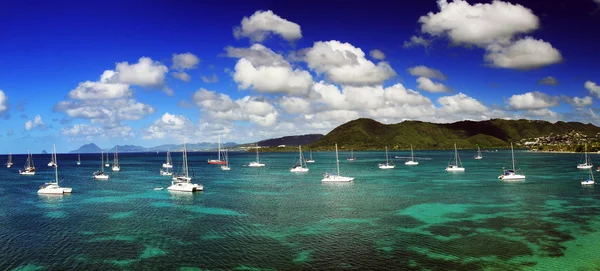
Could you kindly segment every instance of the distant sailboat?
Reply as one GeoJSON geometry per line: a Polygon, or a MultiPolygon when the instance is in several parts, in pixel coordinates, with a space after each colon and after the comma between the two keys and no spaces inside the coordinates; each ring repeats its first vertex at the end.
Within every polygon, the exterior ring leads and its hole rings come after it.
{"type": "Polygon", "coordinates": [[[109,160],[108,152],[107,151],[106,158],[106,162],[104,166],[106,167],[110,167],[109,160]]]}
{"type": "Polygon", "coordinates": [[[353,149],[351,149],[351,157],[346,159],[348,160],[346,161],[356,161],[356,157],[354,156],[353,149]]]}
{"type": "Polygon", "coordinates": [[[51,160],[47,165],[50,167],[56,166],[56,163],[54,155],[52,155],[51,158],[51,160]]]}
{"type": "Polygon", "coordinates": [[[165,162],[162,166],[163,168],[167,168],[168,169],[173,167],[172,160],[170,152],[170,150],[168,150],[167,153],[166,164],[165,162]]]}
{"type": "Polygon", "coordinates": [[[503,170],[503,174],[497,178],[505,181],[524,180],[525,180],[526,176],[521,174],[517,174],[517,170],[515,166],[515,162],[514,151],[512,141],[511,143],[511,151],[512,165],[512,169],[508,170],[503,170]]]}
{"type": "Polygon", "coordinates": [[[120,167],[118,159],[118,145],[115,150],[112,171],[120,171],[120,167]]]}
{"type": "Polygon", "coordinates": [[[304,161],[307,163],[314,163],[315,161],[313,158],[312,153],[312,149],[308,152],[310,153],[309,158],[310,159],[304,161]]]}
{"type": "Polygon", "coordinates": [[[379,168],[382,169],[394,169],[395,167],[395,166],[392,161],[392,163],[391,164],[389,160],[388,149],[386,145],[385,150],[386,162],[385,164],[381,163],[379,164],[379,168]]]}
{"type": "Polygon", "coordinates": [[[227,164],[225,160],[221,160],[222,158],[222,151],[221,147],[220,134],[218,137],[218,149],[217,153],[218,157],[215,161],[215,159],[210,159],[206,162],[208,162],[208,164],[219,165],[223,165],[227,164]]]}
{"type": "Polygon", "coordinates": [[[8,159],[6,165],[7,168],[11,168],[13,164],[12,157],[12,153],[9,153],[8,159]]]}
{"type": "Polygon", "coordinates": [[[173,176],[171,185],[167,189],[171,191],[190,192],[199,191],[203,191],[203,185],[199,184],[195,184],[191,183],[192,178],[189,175],[189,169],[188,164],[186,144],[184,142],[183,155],[182,168],[182,172],[173,176]]]}
{"type": "Polygon", "coordinates": [[[79,155],[78,153],[78,158],[77,165],[81,165],[80,153],[79,155]]]}
{"type": "Polygon", "coordinates": [[[581,184],[584,185],[594,185],[595,183],[594,177],[591,167],[589,170],[589,176],[587,180],[581,181],[581,184]]]}
{"type": "Polygon", "coordinates": [[[54,161],[55,175],[55,182],[50,182],[46,183],[40,187],[40,189],[36,192],[39,194],[59,194],[70,193],[72,192],[72,188],[62,187],[59,186],[58,181],[58,168],[57,163],[56,148],[54,144],[53,161],[54,161]]]}
{"type": "Polygon", "coordinates": [[[301,146],[299,146],[299,159],[297,163],[290,169],[290,172],[302,173],[303,172],[308,172],[309,170],[304,159],[302,152],[301,146]]]}
{"type": "Polygon", "coordinates": [[[103,167],[104,163],[104,155],[102,151],[101,153],[101,159],[100,170],[93,173],[93,177],[94,179],[103,180],[107,180],[109,179],[109,175],[107,175],[104,171],[103,167]]]}
{"type": "Polygon", "coordinates": [[[36,170],[34,164],[31,153],[28,150],[28,157],[25,165],[23,170],[19,170],[19,173],[22,175],[35,175],[36,170]]]}
{"type": "Polygon", "coordinates": [[[338,155],[338,151],[337,144],[335,144],[336,154],[336,159],[337,173],[326,173],[325,172],[324,177],[321,181],[322,182],[352,182],[354,179],[354,177],[345,177],[340,175],[339,159],[338,155]]]}
{"type": "Polygon", "coordinates": [[[464,172],[465,170],[465,169],[462,165],[462,163],[458,154],[456,143],[454,145],[455,152],[454,153],[454,163],[449,163],[445,170],[445,171],[452,172],[464,172]]]}
{"type": "Polygon", "coordinates": [[[478,145],[478,150],[477,154],[474,158],[475,160],[479,160],[483,159],[481,151],[478,145]]]}
{"type": "Polygon", "coordinates": [[[228,155],[228,151],[229,150],[225,149],[224,156],[225,156],[225,160],[226,164],[221,166],[221,169],[224,171],[230,171],[231,169],[229,163],[228,155]]]}
{"type": "Polygon", "coordinates": [[[405,165],[417,165],[420,163],[416,161],[415,161],[413,149],[413,147],[411,144],[411,154],[410,161],[409,159],[406,163],[405,161],[405,165]]]}
{"type": "Polygon", "coordinates": [[[256,161],[251,162],[248,166],[251,167],[265,167],[265,164],[260,162],[259,158],[258,145],[256,145],[256,161]]]}
{"type": "Polygon", "coordinates": [[[593,165],[590,158],[589,157],[587,151],[587,143],[585,146],[585,162],[582,164],[578,164],[577,167],[579,169],[590,169],[594,166],[593,165]]]}

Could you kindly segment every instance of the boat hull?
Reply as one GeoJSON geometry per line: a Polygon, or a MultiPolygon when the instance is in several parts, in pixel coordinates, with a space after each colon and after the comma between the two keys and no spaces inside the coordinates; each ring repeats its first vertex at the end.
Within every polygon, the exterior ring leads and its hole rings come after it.
{"type": "Polygon", "coordinates": [[[414,165],[418,165],[419,163],[420,162],[412,161],[409,161],[405,162],[405,165],[410,165],[408,166],[414,165]]]}
{"type": "Polygon", "coordinates": [[[577,169],[590,169],[594,166],[592,165],[590,165],[580,164],[581,165],[577,165],[577,169]]]}
{"type": "Polygon", "coordinates": [[[232,169],[230,167],[226,166],[221,166],[221,169],[224,171],[229,171],[232,169]]]}
{"type": "Polygon", "coordinates": [[[165,168],[172,168],[174,167],[170,164],[163,164],[162,167],[165,168]]]}
{"type": "Polygon", "coordinates": [[[290,172],[301,173],[310,171],[309,170],[308,168],[296,167],[298,168],[294,168],[290,169],[290,172]]]}
{"type": "Polygon", "coordinates": [[[335,176],[326,176],[320,181],[325,183],[340,182],[352,182],[354,179],[354,177],[335,176]]]}
{"type": "Polygon", "coordinates": [[[160,174],[162,176],[172,176],[173,174],[172,172],[162,171],[161,169],[160,174]]]}
{"type": "Polygon", "coordinates": [[[227,163],[226,161],[216,160],[208,160],[207,163],[213,165],[226,165],[227,163]]]}
{"type": "Polygon", "coordinates": [[[456,168],[446,168],[445,171],[450,172],[464,172],[465,170],[465,168],[458,167],[456,168]]]}
{"type": "Polygon", "coordinates": [[[307,160],[304,162],[309,163],[313,163],[316,161],[314,160],[307,160]]]}
{"type": "Polygon", "coordinates": [[[99,180],[108,180],[109,178],[109,176],[107,175],[94,175],[93,178],[99,180]]]}
{"type": "Polygon", "coordinates": [[[483,157],[474,157],[475,160],[479,160],[483,159],[483,157]]]}
{"type": "Polygon", "coordinates": [[[390,165],[380,164],[379,167],[381,169],[394,169],[395,167],[394,165],[390,165]]]}
{"type": "Polygon", "coordinates": [[[250,167],[265,167],[266,165],[262,163],[253,162],[248,165],[250,167]]]}
{"type": "Polygon", "coordinates": [[[20,170],[19,173],[21,175],[30,176],[35,175],[35,171],[31,172],[32,171],[26,171],[20,170]]]}
{"type": "Polygon", "coordinates": [[[113,171],[117,172],[120,171],[120,167],[113,167],[112,170],[113,171]]]}
{"type": "Polygon", "coordinates": [[[593,185],[596,183],[592,180],[585,180],[587,181],[583,181],[582,180],[581,185],[593,185]]]}
{"type": "Polygon", "coordinates": [[[198,184],[186,183],[172,183],[172,185],[167,188],[167,189],[171,191],[188,192],[203,191],[203,186],[198,184]]]}
{"type": "Polygon", "coordinates": [[[521,175],[515,174],[517,175],[501,175],[497,178],[505,181],[514,181],[525,180],[527,176],[521,175]]]}

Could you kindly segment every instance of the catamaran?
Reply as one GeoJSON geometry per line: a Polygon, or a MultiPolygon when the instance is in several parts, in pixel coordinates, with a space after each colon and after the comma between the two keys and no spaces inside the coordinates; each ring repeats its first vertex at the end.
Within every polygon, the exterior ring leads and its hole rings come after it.
{"type": "Polygon", "coordinates": [[[348,160],[346,161],[356,161],[356,157],[354,156],[353,149],[351,149],[351,157],[346,159],[348,160]]]}
{"type": "Polygon", "coordinates": [[[336,154],[336,159],[337,173],[326,173],[325,172],[324,177],[321,181],[322,182],[352,182],[354,179],[354,177],[345,177],[340,175],[339,159],[338,155],[338,151],[337,144],[335,144],[336,154]]]}
{"type": "Polygon", "coordinates": [[[295,172],[299,173],[304,172],[308,172],[309,170],[309,168],[307,166],[302,153],[301,146],[299,146],[299,159],[297,163],[290,169],[290,172],[295,172]]]}
{"type": "Polygon", "coordinates": [[[395,167],[395,166],[392,161],[391,164],[389,160],[388,149],[386,145],[385,150],[386,158],[386,162],[385,164],[381,163],[379,164],[379,168],[382,169],[394,169],[395,167]]]}
{"type": "Polygon", "coordinates": [[[309,154],[309,159],[305,160],[306,163],[314,163],[315,161],[313,158],[312,154],[312,150],[313,149],[309,150],[310,156],[309,154]]]}
{"type": "Polygon", "coordinates": [[[581,184],[584,185],[594,185],[595,183],[594,177],[591,167],[589,170],[589,176],[587,180],[581,181],[581,184]]]}
{"type": "Polygon", "coordinates": [[[594,166],[593,165],[590,158],[589,157],[587,151],[587,143],[585,146],[585,162],[582,164],[578,164],[577,167],[579,169],[590,169],[594,166]]]}
{"type": "Polygon", "coordinates": [[[93,177],[94,179],[103,180],[107,180],[109,179],[109,175],[108,175],[103,171],[104,159],[104,155],[102,150],[101,155],[101,159],[100,170],[93,173],[93,177]]]}
{"type": "Polygon", "coordinates": [[[225,157],[225,160],[226,164],[221,166],[221,168],[223,171],[227,171],[231,170],[229,163],[228,155],[228,151],[226,148],[224,153],[225,157]]]}
{"type": "Polygon", "coordinates": [[[47,165],[50,167],[56,166],[56,163],[54,155],[52,155],[51,160],[47,165]]]}
{"type": "Polygon", "coordinates": [[[454,153],[454,163],[449,163],[445,170],[445,171],[450,172],[464,172],[465,170],[465,169],[462,165],[462,163],[458,154],[456,143],[454,145],[455,152],[454,153]]]}
{"type": "Polygon", "coordinates": [[[72,188],[62,187],[59,186],[58,181],[58,170],[57,161],[56,148],[54,144],[53,160],[55,165],[54,164],[55,172],[55,182],[50,182],[46,183],[40,187],[40,189],[36,192],[39,194],[59,194],[70,193],[72,192],[72,188]]]}
{"type": "Polygon", "coordinates": [[[260,162],[259,157],[258,145],[256,143],[256,161],[251,162],[248,166],[251,167],[265,167],[265,164],[260,162]]]}
{"type": "Polygon", "coordinates": [[[206,162],[208,162],[208,164],[219,165],[224,165],[228,163],[224,160],[220,160],[222,159],[222,155],[221,155],[223,151],[222,151],[221,147],[220,134],[218,137],[218,150],[217,155],[218,153],[218,157],[215,161],[215,159],[210,159],[206,162]]]}
{"type": "Polygon", "coordinates": [[[409,159],[406,163],[405,161],[405,165],[417,165],[420,163],[416,161],[415,162],[413,147],[411,143],[411,154],[410,161],[409,159]]]}
{"type": "Polygon", "coordinates": [[[512,141],[511,144],[511,151],[512,165],[512,169],[508,170],[503,170],[503,174],[497,178],[506,181],[523,180],[527,177],[526,176],[521,174],[517,174],[517,170],[515,166],[515,162],[514,151],[512,141]]]}
{"type": "Polygon", "coordinates": [[[25,166],[23,170],[19,170],[20,175],[35,175],[35,171],[36,171],[32,157],[32,156],[28,149],[28,157],[25,166]]]}
{"type": "Polygon", "coordinates": [[[106,162],[104,166],[106,167],[110,167],[109,160],[108,152],[107,151],[106,158],[106,162]]]}
{"type": "Polygon", "coordinates": [[[79,155],[78,153],[78,156],[77,165],[81,165],[80,153],[79,155]]]}
{"type": "Polygon", "coordinates": [[[115,150],[112,171],[120,171],[120,166],[118,160],[118,145],[115,150]]]}
{"type": "Polygon", "coordinates": [[[479,146],[478,147],[477,155],[473,158],[476,160],[480,160],[483,159],[482,153],[481,152],[479,146]]]}
{"type": "Polygon", "coordinates": [[[203,185],[199,184],[195,184],[191,183],[192,178],[189,175],[189,169],[188,164],[186,144],[184,143],[183,155],[182,168],[182,172],[173,176],[171,185],[167,189],[171,191],[190,192],[199,191],[203,191],[203,185]]]}
{"type": "Polygon", "coordinates": [[[12,153],[9,153],[8,159],[6,165],[7,168],[11,168],[13,164],[12,157],[12,153]]]}

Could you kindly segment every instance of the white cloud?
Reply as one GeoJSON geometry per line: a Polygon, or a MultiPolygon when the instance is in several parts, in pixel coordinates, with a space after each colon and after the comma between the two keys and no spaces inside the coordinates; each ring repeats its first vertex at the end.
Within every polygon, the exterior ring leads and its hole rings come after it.
{"type": "Polygon", "coordinates": [[[442,72],[436,69],[429,68],[423,65],[419,65],[419,66],[412,67],[406,70],[412,75],[415,76],[441,80],[445,80],[448,78],[442,72]]]}
{"type": "Polygon", "coordinates": [[[148,57],[141,57],[138,61],[138,63],[130,64],[127,62],[120,62],[116,64],[116,80],[121,83],[146,87],[156,87],[164,85],[165,75],[168,71],[168,68],[160,62],[154,61],[148,57]]]}
{"type": "Polygon", "coordinates": [[[128,97],[132,95],[129,85],[120,83],[111,83],[101,82],[86,81],[79,84],[76,89],[71,90],[68,95],[69,98],[79,100],[102,99],[115,99],[119,98],[128,97]]]}
{"type": "Polygon", "coordinates": [[[431,79],[424,77],[420,77],[416,80],[418,84],[417,87],[418,88],[422,90],[435,93],[442,92],[449,92],[450,90],[447,86],[441,83],[437,83],[432,81],[431,79]]]}
{"type": "Polygon", "coordinates": [[[188,82],[191,80],[190,75],[185,72],[172,72],[171,75],[176,78],[183,81],[188,82]]]}
{"type": "Polygon", "coordinates": [[[192,69],[196,68],[200,61],[198,57],[193,54],[189,52],[185,53],[179,54],[173,54],[172,59],[173,64],[172,64],[171,68],[182,71],[186,69],[192,69]]]}
{"type": "Polygon", "coordinates": [[[201,80],[205,83],[217,83],[219,81],[217,76],[218,75],[214,74],[211,76],[201,76],[201,80]]]}
{"type": "Polygon", "coordinates": [[[598,98],[600,99],[600,86],[599,86],[594,82],[590,81],[586,81],[584,85],[584,86],[590,93],[590,94],[594,95],[598,98]]]}
{"type": "Polygon", "coordinates": [[[381,61],[376,64],[366,59],[363,51],[348,43],[342,43],[335,40],[324,42],[315,42],[313,46],[306,51],[305,59],[310,69],[314,70],[318,73],[325,73],[329,79],[336,83],[346,85],[368,85],[381,84],[386,80],[396,76],[396,73],[387,62],[381,61]]]}
{"type": "Polygon", "coordinates": [[[560,114],[557,113],[547,108],[541,108],[539,109],[534,109],[528,110],[524,113],[527,117],[532,118],[550,121],[553,122],[560,120],[561,118],[560,114]]]}
{"type": "Polygon", "coordinates": [[[537,91],[535,92],[530,92],[518,95],[514,95],[509,98],[508,101],[510,108],[518,110],[534,110],[543,109],[556,106],[559,104],[559,97],[554,97],[537,91]]]}
{"type": "Polygon", "coordinates": [[[74,124],[72,127],[68,128],[62,128],[61,130],[61,134],[63,135],[75,137],[83,136],[83,137],[103,135],[105,131],[102,128],[86,124],[74,124]]]}
{"type": "Polygon", "coordinates": [[[294,114],[307,114],[312,112],[311,103],[307,100],[302,98],[296,97],[282,97],[282,98],[279,102],[280,107],[286,111],[287,113],[294,114]]]}
{"type": "Polygon", "coordinates": [[[262,42],[271,34],[275,34],[279,35],[284,39],[288,41],[293,41],[301,38],[302,36],[300,25],[282,18],[275,14],[271,10],[265,11],[258,10],[252,16],[243,18],[240,26],[234,28],[233,33],[236,38],[239,39],[243,37],[247,37],[254,42],[262,42]]]}
{"type": "Polygon", "coordinates": [[[4,114],[7,110],[8,108],[8,98],[5,93],[1,90],[0,91],[0,114],[4,114]]]}
{"type": "Polygon", "coordinates": [[[164,86],[162,89],[162,92],[169,96],[173,96],[174,95],[174,91],[170,88],[168,86],[164,86]]]}
{"type": "Polygon", "coordinates": [[[451,96],[446,96],[438,98],[438,103],[442,106],[441,110],[448,113],[484,113],[490,111],[487,107],[477,100],[462,93],[451,96]]]}
{"type": "Polygon", "coordinates": [[[226,48],[228,56],[241,58],[237,63],[234,69],[233,79],[238,85],[239,89],[247,89],[252,88],[258,92],[267,93],[277,93],[301,96],[307,96],[310,90],[312,83],[312,77],[310,73],[301,69],[293,69],[289,63],[280,55],[275,53],[271,50],[259,44],[255,44],[249,48],[226,48]]]}
{"type": "Polygon", "coordinates": [[[121,122],[127,120],[139,120],[146,116],[154,113],[155,109],[151,106],[138,102],[133,99],[120,98],[122,99],[106,100],[95,100],[73,101],[62,101],[55,105],[54,110],[60,112],[65,112],[69,118],[75,118],[86,119],[95,124],[102,124],[106,126],[117,126],[121,125],[121,122]]]}
{"type": "Polygon", "coordinates": [[[493,66],[501,68],[508,68],[524,70],[534,69],[558,63],[562,61],[562,54],[549,43],[542,40],[537,40],[531,37],[526,37],[526,38],[518,40],[507,45],[495,44],[488,46],[485,60],[493,66]]]}
{"type": "Polygon", "coordinates": [[[418,36],[411,36],[410,40],[404,42],[404,48],[408,48],[418,46],[422,46],[426,48],[430,45],[430,41],[422,37],[418,36]]]}
{"type": "Polygon", "coordinates": [[[380,60],[384,60],[386,57],[386,55],[381,51],[377,49],[370,51],[370,55],[373,59],[380,60]]]}
{"type": "Polygon", "coordinates": [[[551,76],[549,76],[542,78],[538,83],[538,84],[545,85],[549,85],[551,86],[558,85],[558,83],[559,83],[557,79],[551,76]]]}
{"type": "Polygon", "coordinates": [[[564,95],[561,96],[564,101],[570,104],[574,107],[579,108],[585,107],[593,104],[593,100],[592,97],[588,96],[582,97],[571,97],[564,95]]]}
{"type": "Polygon", "coordinates": [[[39,114],[35,116],[33,120],[29,120],[25,122],[25,130],[29,131],[33,129],[35,129],[44,130],[46,127],[45,123],[43,122],[42,118],[39,114]]]}
{"type": "Polygon", "coordinates": [[[143,139],[157,139],[172,138],[185,139],[189,138],[193,136],[196,130],[196,126],[188,119],[182,115],[177,115],[171,114],[167,112],[160,118],[154,121],[152,125],[142,130],[141,134],[143,139]]]}

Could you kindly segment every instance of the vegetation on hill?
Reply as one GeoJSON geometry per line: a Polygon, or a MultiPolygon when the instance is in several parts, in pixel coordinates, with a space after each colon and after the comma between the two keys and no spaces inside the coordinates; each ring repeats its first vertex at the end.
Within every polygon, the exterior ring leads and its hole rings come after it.
{"type": "Polygon", "coordinates": [[[340,149],[350,149],[361,150],[382,149],[386,146],[391,149],[409,149],[411,144],[417,149],[450,149],[456,143],[458,148],[474,148],[478,145],[482,148],[505,148],[513,141],[518,146],[523,146],[522,141],[527,139],[547,136],[553,134],[565,134],[575,131],[593,138],[600,132],[600,128],[593,125],[574,122],[563,122],[551,123],[546,121],[530,120],[510,120],[496,119],[485,121],[464,121],[447,124],[439,124],[417,121],[406,121],[396,124],[383,124],[371,119],[361,118],[341,125],[316,142],[307,146],[316,150],[331,150],[336,142],[340,149]]]}

